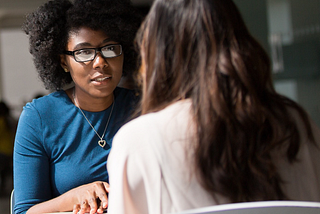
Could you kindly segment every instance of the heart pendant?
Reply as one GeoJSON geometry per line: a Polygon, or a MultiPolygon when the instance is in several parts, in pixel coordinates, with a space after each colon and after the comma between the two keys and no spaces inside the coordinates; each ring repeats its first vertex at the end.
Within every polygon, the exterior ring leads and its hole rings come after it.
{"type": "Polygon", "coordinates": [[[106,141],[104,140],[99,140],[98,142],[99,146],[103,147],[102,148],[106,145],[106,141]]]}

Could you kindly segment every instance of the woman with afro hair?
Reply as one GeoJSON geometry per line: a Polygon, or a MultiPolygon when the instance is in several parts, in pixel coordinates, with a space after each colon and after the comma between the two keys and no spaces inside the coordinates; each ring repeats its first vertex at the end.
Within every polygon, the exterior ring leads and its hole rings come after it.
{"type": "Polygon", "coordinates": [[[44,85],[51,93],[26,104],[20,117],[15,141],[14,154],[14,165],[15,213],[44,213],[68,211],[83,213],[102,213],[107,206],[108,180],[108,173],[106,169],[106,161],[111,147],[113,136],[124,123],[128,121],[137,99],[133,90],[122,88],[118,86],[122,77],[129,77],[136,68],[136,60],[137,56],[133,44],[134,37],[141,21],[141,17],[128,0],[52,0],[41,6],[35,11],[27,16],[23,29],[29,37],[30,49],[35,66],[44,85]]]}

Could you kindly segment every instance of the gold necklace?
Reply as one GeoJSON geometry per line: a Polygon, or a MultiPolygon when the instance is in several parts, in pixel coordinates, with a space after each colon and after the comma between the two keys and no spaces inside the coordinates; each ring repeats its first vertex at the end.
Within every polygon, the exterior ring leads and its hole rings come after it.
{"type": "Polygon", "coordinates": [[[113,111],[114,105],[114,99],[113,102],[111,112],[110,112],[108,120],[106,125],[102,136],[100,136],[88,119],[85,115],[84,113],[77,102],[75,96],[75,88],[73,91],[73,98],[75,105],[81,112],[84,117],[96,134],[100,139],[97,144],[103,148],[106,144],[106,140],[103,139],[103,138],[105,135],[110,119],[113,111]]]}

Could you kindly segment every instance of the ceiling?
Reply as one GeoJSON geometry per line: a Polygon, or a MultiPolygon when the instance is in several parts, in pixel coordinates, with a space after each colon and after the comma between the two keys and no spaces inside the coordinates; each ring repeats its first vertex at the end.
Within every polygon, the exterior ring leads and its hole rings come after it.
{"type": "MultiPolygon", "coordinates": [[[[47,0],[0,0],[0,28],[13,28],[20,27],[24,20],[26,14],[34,10],[39,6],[45,2],[49,1],[47,0]]],[[[148,6],[154,1],[152,0],[131,0],[134,5],[141,6],[141,7],[148,6]]]]}

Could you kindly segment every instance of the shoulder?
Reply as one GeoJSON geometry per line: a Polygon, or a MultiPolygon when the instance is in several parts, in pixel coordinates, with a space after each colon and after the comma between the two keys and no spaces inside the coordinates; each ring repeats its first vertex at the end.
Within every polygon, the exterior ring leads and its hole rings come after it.
{"type": "Polygon", "coordinates": [[[138,98],[138,96],[136,96],[134,91],[129,89],[119,87],[115,87],[117,88],[114,90],[115,99],[118,100],[129,102],[135,102],[138,98]]]}
{"type": "Polygon", "coordinates": [[[66,108],[72,104],[72,103],[67,95],[64,91],[57,91],[36,99],[34,99],[30,102],[27,103],[23,108],[22,115],[27,113],[28,114],[49,115],[52,113],[62,112],[66,112],[65,108],[66,108]]]}
{"type": "Polygon", "coordinates": [[[176,136],[182,134],[177,128],[181,127],[180,131],[184,131],[189,124],[190,119],[190,115],[191,101],[179,101],[169,106],[164,109],[157,112],[149,113],[138,117],[129,122],[120,128],[114,139],[114,142],[122,147],[125,147],[129,149],[138,145],[142,147],[145,146],[149,146],[150,141],[154,142],[159,141],[165,137],[168,139],[172,139],[176,136]]]}
{"type": "Polygon", "coordinates": [[[27,103],[25,107],[30,107],[32,106],[36,108],[49,107],[53,105],[54,106],[61,105],[61,104],[70,102],[70,100],[67,95],[64,91],[57,91],[49,94],[32,100],[31,102],[27,103]]]}
{"type": "Polygon", "coordinates": [[[159,126],[164,126],[172,124],[172,122],[176,122],[180,121],[179,123],[185,120],[189,120],[190,116],[191,105],[191,101],[189,100],[185,100],[183,101],[179,101],[174,103],[159,111],[150,113],[140,116],[137,118],[131,121],[122,127],[123,131],[132,131],[130,130],[136,131],[153,128],[159,128],[159,126]]]}
{"type": "Polygon", "coordinates": [[[311,136],[309,136],[309,133],[313,136],[314,141],[315,145],[319,148],[315,149],[315,150],[320,152],[320,128],[310,116],[306,111],[305,113],[307,118],[307,122],[309,123],[311,132],[310,133],[307,126],[306,126],[305,122],[302,118],[301,114],[298,111],[298,110],[291,107],[288,107],[288,111],[292,117],[297,127],[300,140],[302,147],[305,146],[311,146],[313,149],[313,145],[311,136]]]}
{"type": "Polygon", "coordinates": [[[116,119],[114,123],[119,125],[120,128],[122,125],[130,120],[133,112],[135,108],[138,101],[138,99],[133,90],[126,89],[118,87],[114,90],[114,94],[115,100],[114,99],[115,104],[113,112],[115,112],[112,114],[116,115],[116,119]]]}
{"type": "MultiPolygon", "coordinates": [[[[304,124],[304,122],[303,118],[301,114],[297,109],[290,107],[287,108],[289,113],[292,117],[297,126],[299,131],[303,133],[307,133],[307,130],[304,124]]],[[[306,111],[302,109],[302,110],[305,115],[307,120],[310,124],[311,130],[314,132],[319,132],[319,128],[310,116],[306,111]]]]}

